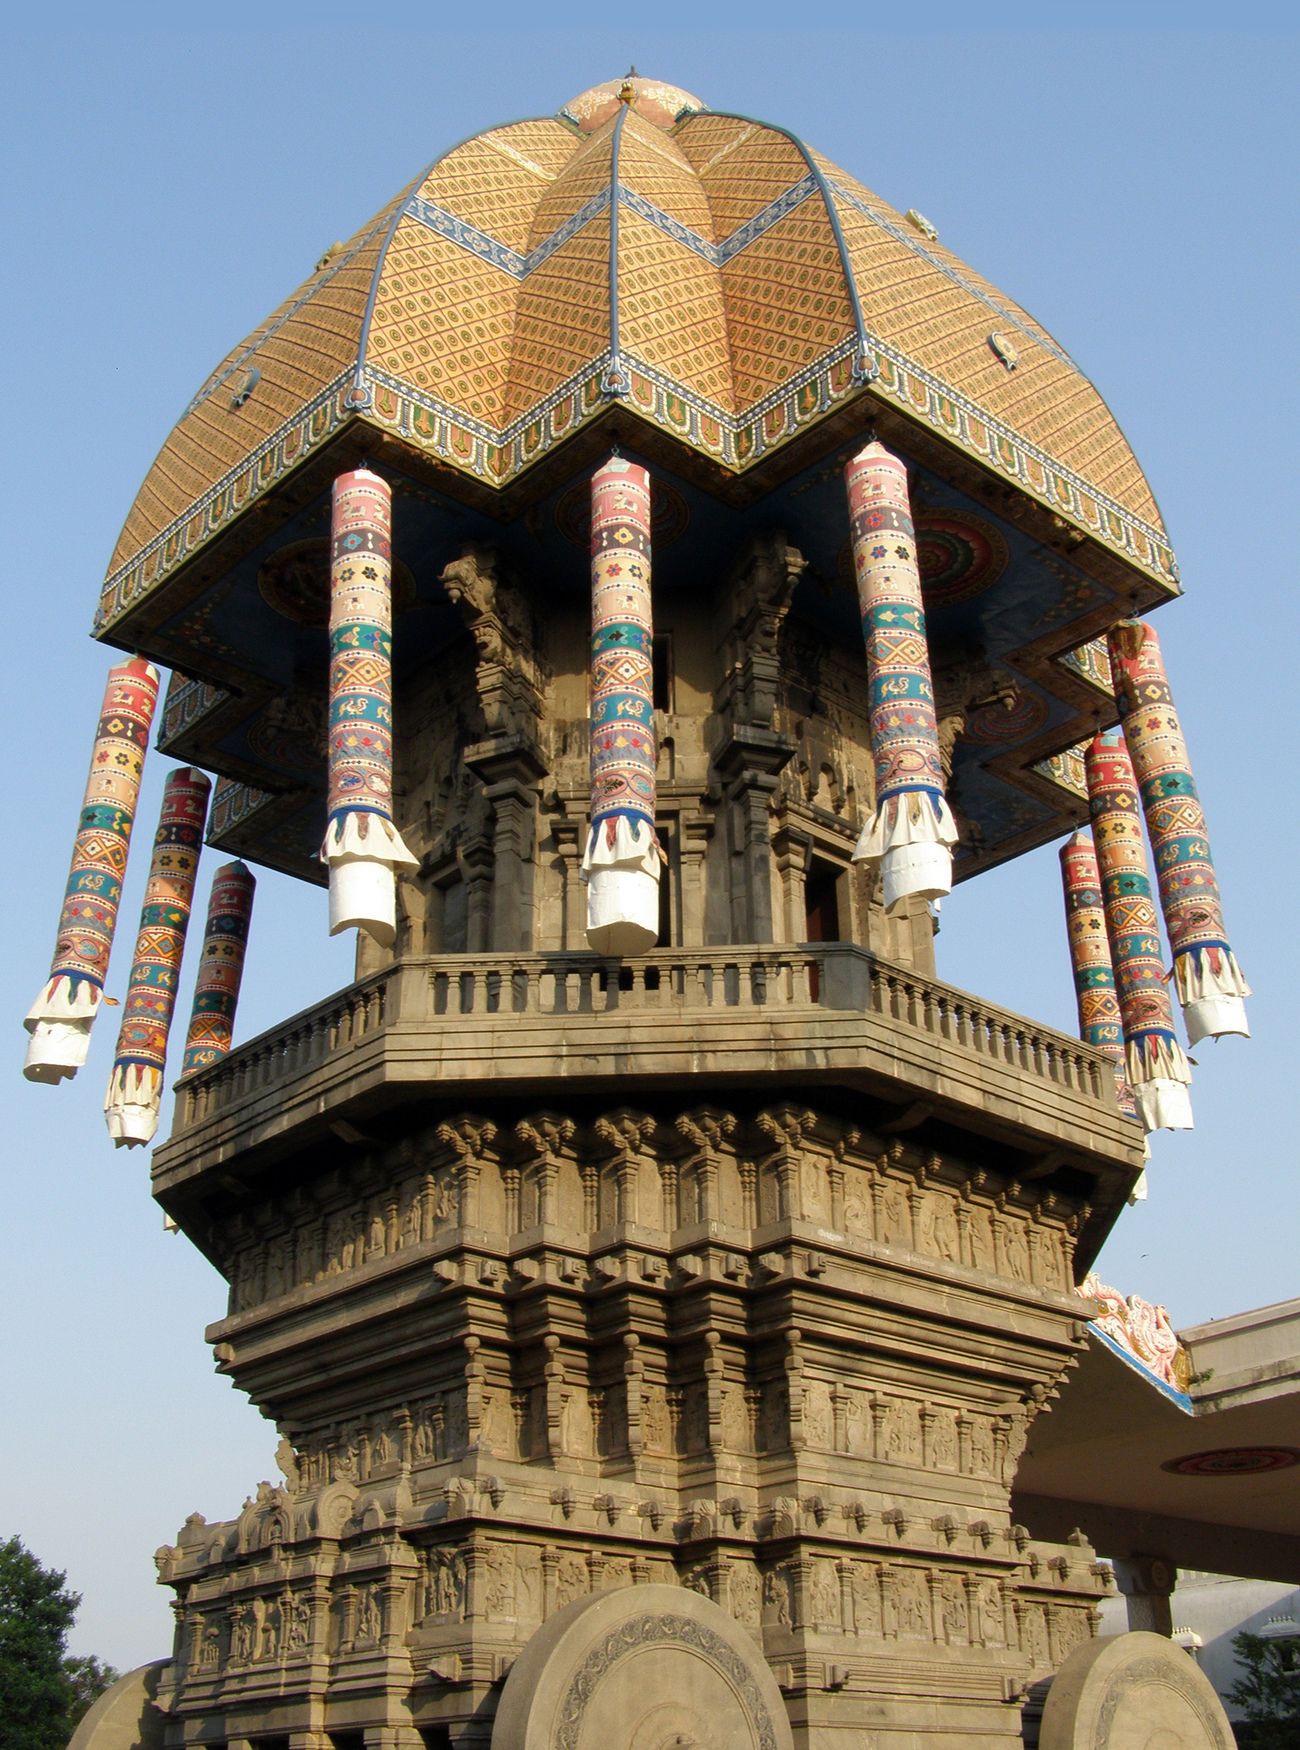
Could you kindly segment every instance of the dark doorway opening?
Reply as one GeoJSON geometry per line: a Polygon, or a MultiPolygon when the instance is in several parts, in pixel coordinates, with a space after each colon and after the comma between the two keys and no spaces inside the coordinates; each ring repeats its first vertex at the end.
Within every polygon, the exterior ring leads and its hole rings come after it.
{"type": "MultiPolygon", "coordinates": [[[[805,881],[805,940],[810,943],[834,942],[841,939],[839,911],[839,884],[841,872],[838,865],[813,857],[805,881]]],[[[820,1000],[820,974],[818,966],[809,968],[810,997],[814,1003],[820,1000]]]]}

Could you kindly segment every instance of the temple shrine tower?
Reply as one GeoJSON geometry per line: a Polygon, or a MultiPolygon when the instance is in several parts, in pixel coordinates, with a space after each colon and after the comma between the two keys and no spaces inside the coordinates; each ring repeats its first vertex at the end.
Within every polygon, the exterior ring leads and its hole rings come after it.
{"type": "MultiPolygon", "coordinates": [[[[1017,1459],[1086,1341],[1079,1282],[1142,1171],[1143,1129],[1117,1094],[1115,1053],[995,1008],[935,975],[935,902],[975,905],[974,877],[1088,819],[1084,743],[1118,718],[1107,632],[1178,594],[1176,565],[1145,477],[1098,392],[1038,322],[946,250],[923,215],[899,213],[790,133],[635,76],[447,151],[313,272],[201,385],[131,506],[102,594],[96,634],[170,672],[161,749],[214,777],[207,842],[330,893],[335,927],[357,927],[356,982],[233,1052],[219,979],[152,1165],[155,1197],[229,1282],[229,1310],[208,1332],[219,1367],[280,1430],[282,1475],[223,1524],[192,1517],[157,1561],[175,1596],[176,1642],[152,1698],[167,1750],[664,1750],[671,1746],[1006,1750],[1022,1742],[1024,1696],[1093,1636],[1108,1575],[1082,1537],[1047,1542],[1011,1511],[1017,1459]]],[[[152,1044],[125,1042],[113,1135],[144,1140],[152,1044]]],[[[233,917],[252,888],[240,870],[225,879],[233,917]]]]}

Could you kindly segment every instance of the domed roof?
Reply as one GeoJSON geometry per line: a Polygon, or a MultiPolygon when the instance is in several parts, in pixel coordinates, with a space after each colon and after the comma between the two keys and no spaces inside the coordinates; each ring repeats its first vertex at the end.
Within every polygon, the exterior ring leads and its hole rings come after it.
{"type": "Polygon", "coordinates": [[[862,425],[886,407],[1094,538],[1166,586],[1175,569],[1153,497],[1131,450],[1097,391],[1041,324],[939,244],[925,221],[901,214],[784,128],[709,109],[679,88],[634,76],[586,91],[556,115],[489,129],[445,153],[317,271],[210,374],[163,447],[133,506],[114,553],[97,623],[102,631],[346,424],[359,421],[490,491],[508,488],[565,439],[615,406],[675,441],[723,492],[814,427],[860,402],[862,425]]]}

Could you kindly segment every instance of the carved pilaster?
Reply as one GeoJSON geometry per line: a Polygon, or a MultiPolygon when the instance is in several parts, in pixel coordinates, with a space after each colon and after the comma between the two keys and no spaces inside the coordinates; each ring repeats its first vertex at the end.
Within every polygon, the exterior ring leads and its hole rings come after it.
{"type": "Polygon", "coordinates": [[[641,1154],[655,1134],[656,1121],[648,1115],[623,1107],[596,1120],[592,1133],[612,1154],[616,1194],[615,1221],[622,1224],[637,1223],[641,1216],[639,1205],[639,1177],[641,1154]]]}
{"type": "Polygon", "coordinates": [[[555,1186],[562,1154],[574,1137],[577,1128],[571,1119],[549,1112],[539,1112],[515,1124],[514,1135],[527,1169],[535,1178],[537,1190],[537,1224],[542,1227],[555,1225],[559,1219],[555,1205],[555,1186]]]}
{"type": "Polygon", "coordinates": [[[496,1126],[492,1121],[469,1114],[461,1114],[455,1118],[439,1124],[436,1133],[438,1140],[450,1149],[455,1157],[455,1174],[458,1192],[458,1219],[461,1227],[480,1227],[479,1181],[487,1150],[496,1135],[496,1126]]]}
{"type": "Polygon", "coordinates": [[[777,1186],[777,1215],[779,1219],[791,1220],[802,1218],[800,1170],[804,1140],[815,1128],[817,1120],[814,1112],[783,1103],[758,1114],[755,1127],[770,1145],[777,1186]]]}
{"type": "Polygon", "coordinates": [[[688,1150],[681,1164],[684,1170],[693,1171],[699,1192],[694,1216],[698,1221],[711,1222],[719,1218],[717,1199],[718,1157],[724,1140],[735,1134],[737,1123],[734,1115],[706,1106],[678,1116],[673,1127],[688,1150]]]}

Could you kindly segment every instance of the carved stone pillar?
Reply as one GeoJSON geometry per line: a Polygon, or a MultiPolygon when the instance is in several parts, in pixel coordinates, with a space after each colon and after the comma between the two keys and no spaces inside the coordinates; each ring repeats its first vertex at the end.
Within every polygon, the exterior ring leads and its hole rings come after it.
{"type": "Polygon", "coordinates": [[[460,848],[459,860],[466,889],[466,950],[471,953],[485,953],[489,946],[491,911],[491,893],[493,874],[493,851],[491,839],[485,834],[477,834],[464,842],[460,848]]]}
{"type": "Polygon", "coordinates": [[[679,841],[681,896],[680,936],[683,946],[700,946],[705,942],[707,930],[706,876],[708,845],[714,830],[713,815],[697,813],[681,815],[679,841]]]}
{"type": "Polygon", "coordinates": [[[812,841],[810,835],[783,824],[772,836],[772,847],[781,884],[783,914],[781,940],[791,943],[804,941],[807,933],[806,880],[812,857],[812,841]]]}
{"type": "Polygon", "coordinates": [[[585,921],[586,917],[585,888],[580,876],[585,824],[580,820],[554,818],[551,825],[551,834],[562,869],[562,917],[561,944],[566,950],[585,949],[585,921]]]}
{"type": "Polygon", "coordinates": [[[1143,1630],[1171,1638],[1173,1633],[1171,1596],[1177,1581],[1177,1570],[1173,1563],[1160,1556],[1137,1555],[1115,1560],[1114,1570],[1117,1586],[1126,1599],[1128,1629],[1143,1630]]]}
{"type": "Polygon", "coordinates": [[[733,804],[734,830],[739,836],[733,848],[733,911],[741,938],[758,943],[770,942],[774,939],[772,908],[772,848],[770,830],[771,803],[777,787],[777,776],[793,753],[793,744],[772,731],[737,730],[718,758],[719,768],[728,780],[727,798],[733,804]]]}

